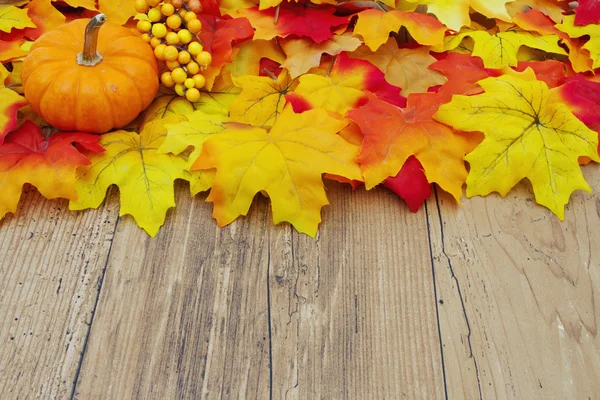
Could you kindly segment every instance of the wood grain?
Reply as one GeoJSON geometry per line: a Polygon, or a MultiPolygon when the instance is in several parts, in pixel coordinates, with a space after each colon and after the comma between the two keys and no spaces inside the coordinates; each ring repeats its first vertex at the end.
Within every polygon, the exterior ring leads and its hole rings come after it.
{"type": "Polygon", "coordinates": [[[497,195],[465,201],[459,209],[448,195],[438,193],[438,201],[429,202],[428,207],[444,360],[449,398],[548,399],[594,399],[600,392],[600,340],[598,333],[600,314],[600,231],[600,169],[598,165],[590,165],[583,169],[595,195],[579,192],[572,197],[563,224],[550,212],[532,202],[533,195],[528,185],[522,183],[503,200],[497,195]]]}
{"type": "Polygon", "coordinates": [[[425,214],[412,215],[391,195],[381,191],[354,194],[333,182],[329,192],[334,207],[326,208],[323,227],[317,240],[295,233],[289,225],[272,226],[267,200],[257,199],[247,218],[219,231],[210,217],[210,205],[197,198],[191,200],[179,190],[177,213],[171,215],[156,239],[152,240],[125,219],[118,228],[76,392],[76,398],[250,398],[387,398],[444,397],[425,214]]]}
{"type": "Polygon", "coordinates": [[[102,279],[116,222],[118,209],[111,195],[107,204],[96,210],[76,213],[68,211],[68,201],[49,201],[42,198],[34,189],[28,188],[24,194],[17,214],[8,216],[0,222],[0,336],[0,399],[40,398],[68,398],[71,393],[98,295],[98,288],[102,279]]]}
{"type": "Polygon", "coordinates": [[[425,213],[414,214],[394,195],[384,190],[365,191],[361,189],[354,192],[337,184],[331,184],[329,194],[332,207],[327,209],[316,241],[289,228],[278,230],[271,240],[270,288],[273,343],[273,397],[277,399],[392,399],[443,398],[443,384],[425,213]]]}

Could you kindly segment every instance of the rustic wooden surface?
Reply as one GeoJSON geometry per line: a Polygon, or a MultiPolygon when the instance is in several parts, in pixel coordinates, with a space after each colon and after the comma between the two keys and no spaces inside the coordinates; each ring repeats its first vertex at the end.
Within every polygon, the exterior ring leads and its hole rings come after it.
{"type": "MultiPolygon", "coordinates": [[[[34,398],[121,399],[221,398],[292,399],[444,399],[595,399],[600,391],[600,340],[598,336],[600,273],[600,195],[577,192],[571,201],[563,223],[531,201],[531,190],[523,183],[504,199],[494,196],[465,200],[460,208],[440,191],[415,215],[394,196],[383,190],[354,192],[336,183],[328,183],[331,206],[324,208],[324,220],[316,240],[296,233],[289,225],[272,226],[268,201],[258,197],[248,217],[219,230],[210,217],[211,208],[202,195],[190,200],[184,184],[178,186],[177,207],[155,239],[151,239],[127,217],[119,218],[115,192],[99,210],[71,213],[65,202],[44,200],[33,190],[27,190],[17,213],[0,222],[0,399],[34,398]]],[[[583,168],[593,189],[600,193],[600,166],[583,168]]]]}

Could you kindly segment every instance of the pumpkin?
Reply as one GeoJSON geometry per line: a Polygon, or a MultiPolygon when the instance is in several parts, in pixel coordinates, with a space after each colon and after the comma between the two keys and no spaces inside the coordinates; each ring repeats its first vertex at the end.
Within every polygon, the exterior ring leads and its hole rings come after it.
{"type": "Polygon", "coordinates": [[[75,20],[41,36],[33,45],[30,52],[23,62],[22,77],[24,94],[33,110],[53,126],[61,130],[103,133],[115,128],[124,127],[137,117],[153,100],[158,90],[158,65],[151,47],[132,32],[124,27],[106,22],[106,18],[102,13],[93,18],[75,20]],[[99,29],[104,25],[101,34],[99,29]]]}

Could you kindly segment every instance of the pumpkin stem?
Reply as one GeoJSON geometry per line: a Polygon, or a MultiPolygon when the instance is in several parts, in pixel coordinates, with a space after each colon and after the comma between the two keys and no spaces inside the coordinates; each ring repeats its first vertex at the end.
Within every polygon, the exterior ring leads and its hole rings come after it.
{"type": "Polygon", "coordinates": [[[98,36],[99,30],[106,21],[106,16],[103,14],[98,14],[90,20],[86,27],[83,51],[77,55],[77,61],[79,65],[86,66],[94,66],[100,63],[103,58],[97,51],[98,36]]]}

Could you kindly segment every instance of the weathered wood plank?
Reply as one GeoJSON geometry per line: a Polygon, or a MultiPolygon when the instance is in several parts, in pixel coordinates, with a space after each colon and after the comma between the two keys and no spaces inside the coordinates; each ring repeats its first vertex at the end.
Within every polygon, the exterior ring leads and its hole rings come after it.
{"type": "Polygon", "coordinates": [[[268,204],[263,198],[252,208],[249,217],[219,231],[210,217],[210,206],[198,198],[190,200],[179,189],[178,208],[154,241],[124,220],[117,233],[76,392],[78,398],[200,398],[269,398],[350,398],[415,396],[443,397],[443,385],[425,216],[409,214],[396,198],[384,192],[352,193],[337,184],[331,184],[329,194],[334,206],[326,208],[320,235],[316,240],[294,233],[289,225],[272,226],[268,204]]]}
{"type": "Polygon", "coordinates": [[[333,206],[326,209],[319,235],[315,241],[290,229],[280,230],[271,242],[270,288],[273,344],[274,399],[358,399],[443,398],[444,394],[431,265],[425,213],[414,214],[394,195],[384,190],[370,191],[358,190],[354,193],[333,183],[328,195],[333,206]]]}
{"type": "Polygon", "coordinates": [[[500,398],[533,399],[566,398],[581,399],[596,398],[600,392],[600,339],[598,335],[600,315],[600,230],[600,167],[591,164],[583,169],[595,193],[577,192],[572,199],[562,223],[548,211],[533,202],[530,187],[522,183],[504,199],[496,195],[464,201],[461,208],[446,194],[438,193],[438,203],[430,201],[428,206],[443,350],[449,398],[500,398]]]}
{"type": "Polygon", "coordinates": [[[151,239],[130,220],[124,219],[119,225],[109,261],[98,310],[91,333],[76,391],[76,398],[86,399],[105,398],[130,398],[151,399],[217,397],[222,394],[225,398],[267,398],[269,390],[269,341],[267,303],[268,227],[267,212],[264,202],[251,210],[249,218],[226,229],[218,230],[210,216],[212,207],[200,198],[190,199],[187,189],[178,184],[176,212],[170,212],[166,224],[155,239],[151,239]]]}
{"type": "Polygon", "coordinates": [[[24,194],[17,214],[7,216],[0,224],[0,399],[32,398],[68,398],[71,393],[98,295],[98,288],[102,279],[119,211],[115,200],[111,195],[108,202],[98,210],[82,212],[69,212],[67,201],[49,201],[42,198],[34,189],[28,188],[24,194]]]}

